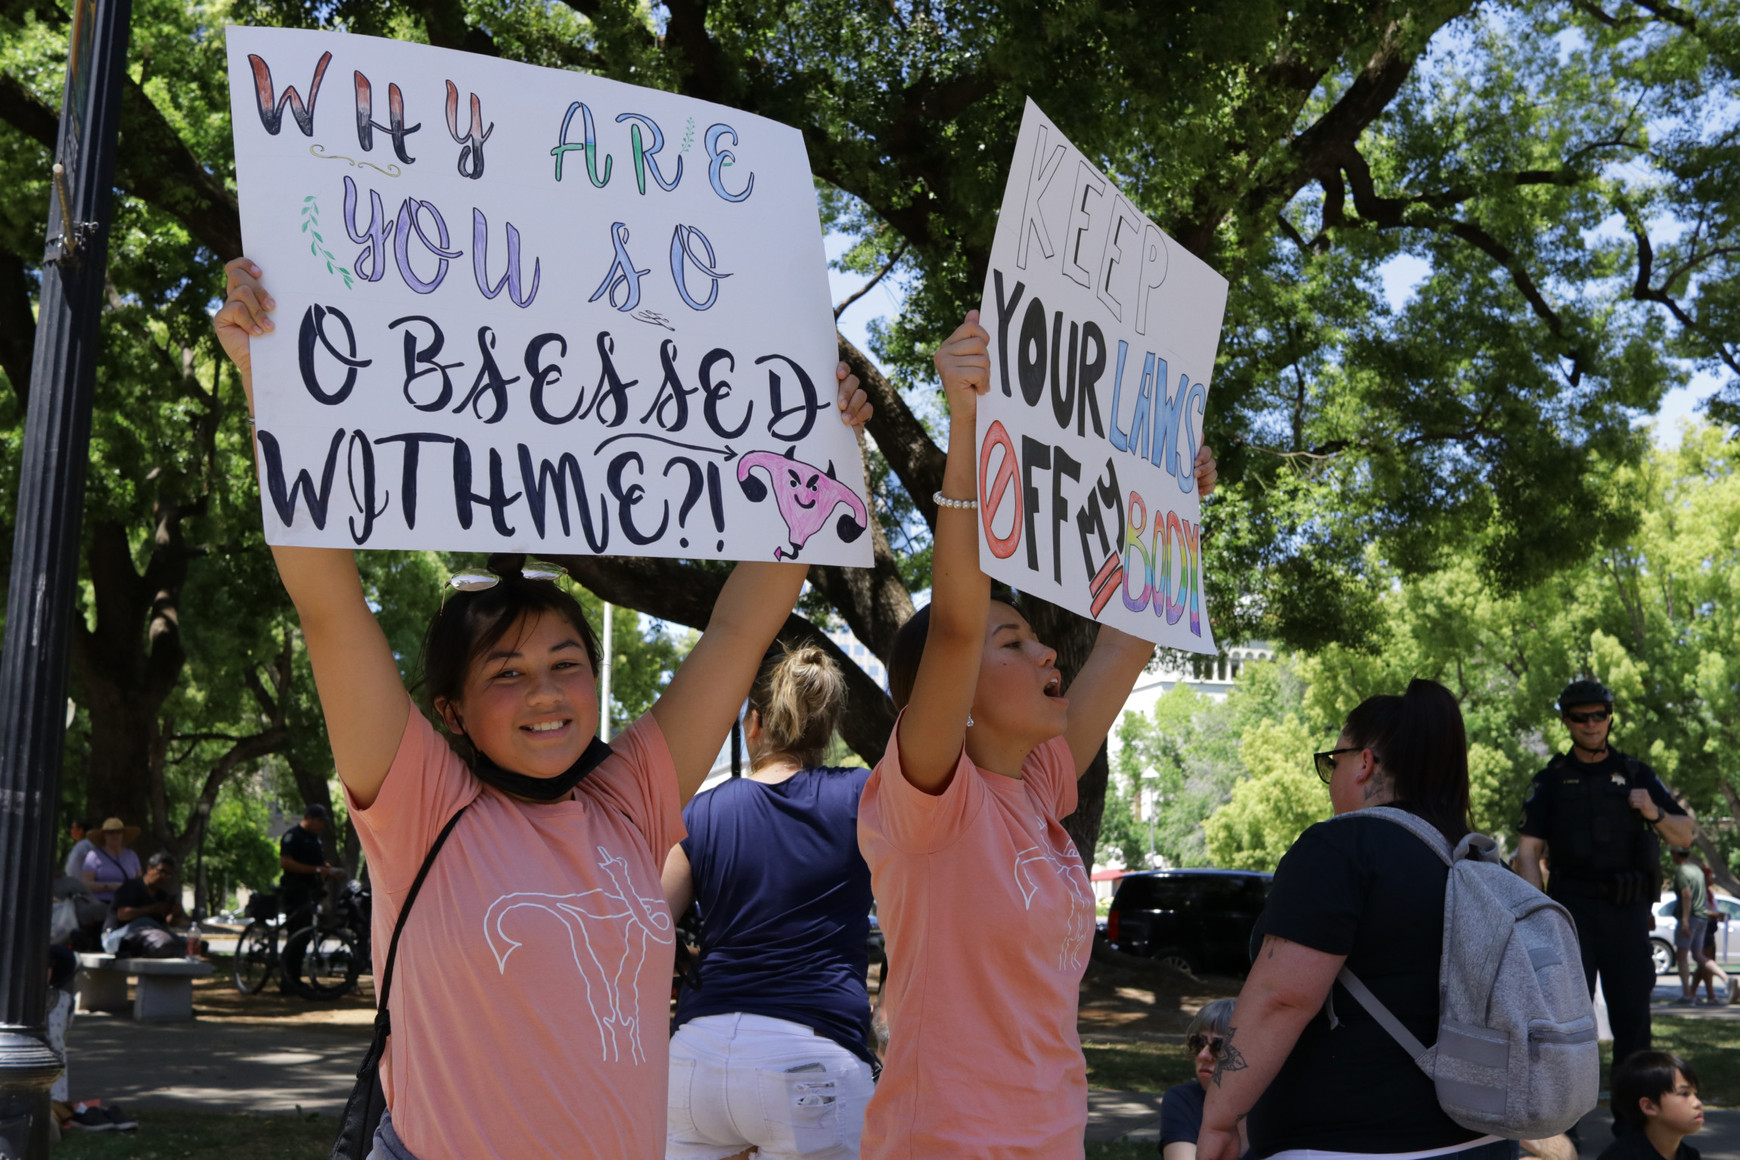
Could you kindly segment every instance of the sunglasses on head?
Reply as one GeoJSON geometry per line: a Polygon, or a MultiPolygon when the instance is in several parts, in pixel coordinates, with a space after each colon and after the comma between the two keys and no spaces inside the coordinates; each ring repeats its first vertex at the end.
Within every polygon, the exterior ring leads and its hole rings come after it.
{"type": "Polygon", "coordinates": [[[1362,747],[1346,747],[1313,753],[1313,763],[1318,776],[1326,784],[1330,783],[1335,767],[1335,760],[1339,755],[1352,752],[1359,752],[1362,747]]]}
{"type": "Polygon", "coordinates": [[[1212,1036],[1201,1033],[1197,1033],[1189,1036],[1185,1042],[1191,1054],[1198,1054],[1207,1048],[1218,1057],[1221,1053],[1224,1042],[1224,1037],[1217,1035],[1212,1036]]]}
{"type": "MultiPolygon", "coordinates": [[[[475,592],[488,590],[500,583],[501,576],[486,569],[464,569],[453,574],[448,581],[449,586],[461,592],[475,592]]],[[[567,569],[557,564],[528,558],[521,567],[520,574],[524,579],[536,581],[555,581],[567,575],[567,569]]]]}
{"type": "Polygon", "coordinates": [[[1612,716],[1611,711],[1605,708],[1586,712],[1567,712],[1564,717],[1569,721],[1576,724],[1595,723],[1605,722],[1612,716]]]}

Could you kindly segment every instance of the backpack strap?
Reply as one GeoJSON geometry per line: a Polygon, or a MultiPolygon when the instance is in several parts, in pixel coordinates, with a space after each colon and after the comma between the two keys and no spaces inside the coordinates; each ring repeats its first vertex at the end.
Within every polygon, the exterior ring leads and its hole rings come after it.
{"type": "Polygon", "coordinates": [[[1375,806],[1336,815],[1331,820],[1346,818],[1374,817],[1394,823],[1411,832],[1425,844],[1448,866],[1453,865],[1454,855],[1446,840],[1436,827],[1414,814],[1402,809],[1388,806],[1375,806]]]}
{"type": "Polygon", "coordinates": [[[396,921],[392,936],[380,986],[376,1025],[381,1033],[390,1033],[389,1000],[399,942],[411,910],[439,852],[470,803],[468,803],[453,814],[436,837],[409,889],[396,921]]]}
{"type": "MultiPolygon", "coordinates": [[[[1344,965],[1338,973],[1336,979],[1407,1053],[1421,1067],[1431,1074],[1427,1059],[1429,1049],[1377,998],[1373,992],[1344,965]]],[[[1329,1012],[1333,1027],[1335,1023],[1332,1007],[1329,1012]]]]}

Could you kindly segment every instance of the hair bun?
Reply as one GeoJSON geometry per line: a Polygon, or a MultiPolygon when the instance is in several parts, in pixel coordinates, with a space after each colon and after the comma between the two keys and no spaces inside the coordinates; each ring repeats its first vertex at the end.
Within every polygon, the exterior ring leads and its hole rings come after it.
{"type": "Polygon", "coordinates": [[[505,579],[519,578],[527,558],[524,553],[494,553],[488,557],[486,568],[491,572],[505,579]]]}

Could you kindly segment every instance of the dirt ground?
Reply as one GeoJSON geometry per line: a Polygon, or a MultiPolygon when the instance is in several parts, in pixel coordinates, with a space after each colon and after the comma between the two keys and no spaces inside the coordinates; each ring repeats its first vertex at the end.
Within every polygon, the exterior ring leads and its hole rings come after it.
{"type": "Polygon", "coordinates": [[[1084,1038],[1182,1044],[1185,1028],[1198,1010],[1212,999],[1235,996],[1242,980],[1219,976],[1191,977],[1148,960],[1120,954],[1097,944],[1081,985],[1078,1025],[1084,1038]]]}

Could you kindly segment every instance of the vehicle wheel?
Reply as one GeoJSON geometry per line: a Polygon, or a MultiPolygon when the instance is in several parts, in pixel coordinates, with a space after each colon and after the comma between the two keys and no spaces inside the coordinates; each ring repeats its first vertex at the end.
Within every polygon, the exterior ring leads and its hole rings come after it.
{"type": "Polygon", "coordinates": [[[1195,968],[1189,957],[1180,951],[1171,949],[1161,951],[1153,956],[1154,960],[1159,964],[1170,968],[1186,975],[1195,976],[1195,968]]]}
{"type": "Polygon", "coordinates": [[[303,955],[301,979],[317,998],[335,998],[348,993],[355,988],[361,963],[356,941],[348,930],[313,931],[303,955]]]}
{"type": "Polygon", "coordinates": [[[1675,970],[1675,951],[1667,942],[1657,939],[1651,939],[1651,952],[1655,974],[1659,976],[1671,973],[1675,970]]]}
{"type": "Polygon", "coordinates": [[[257,920],[248,925],[238,940],[233,962],[233,976],[239,991],[245,994],[254,994],[261,990],[271,973],[276,958],[272,931],[264,922],[257,920]]]}

